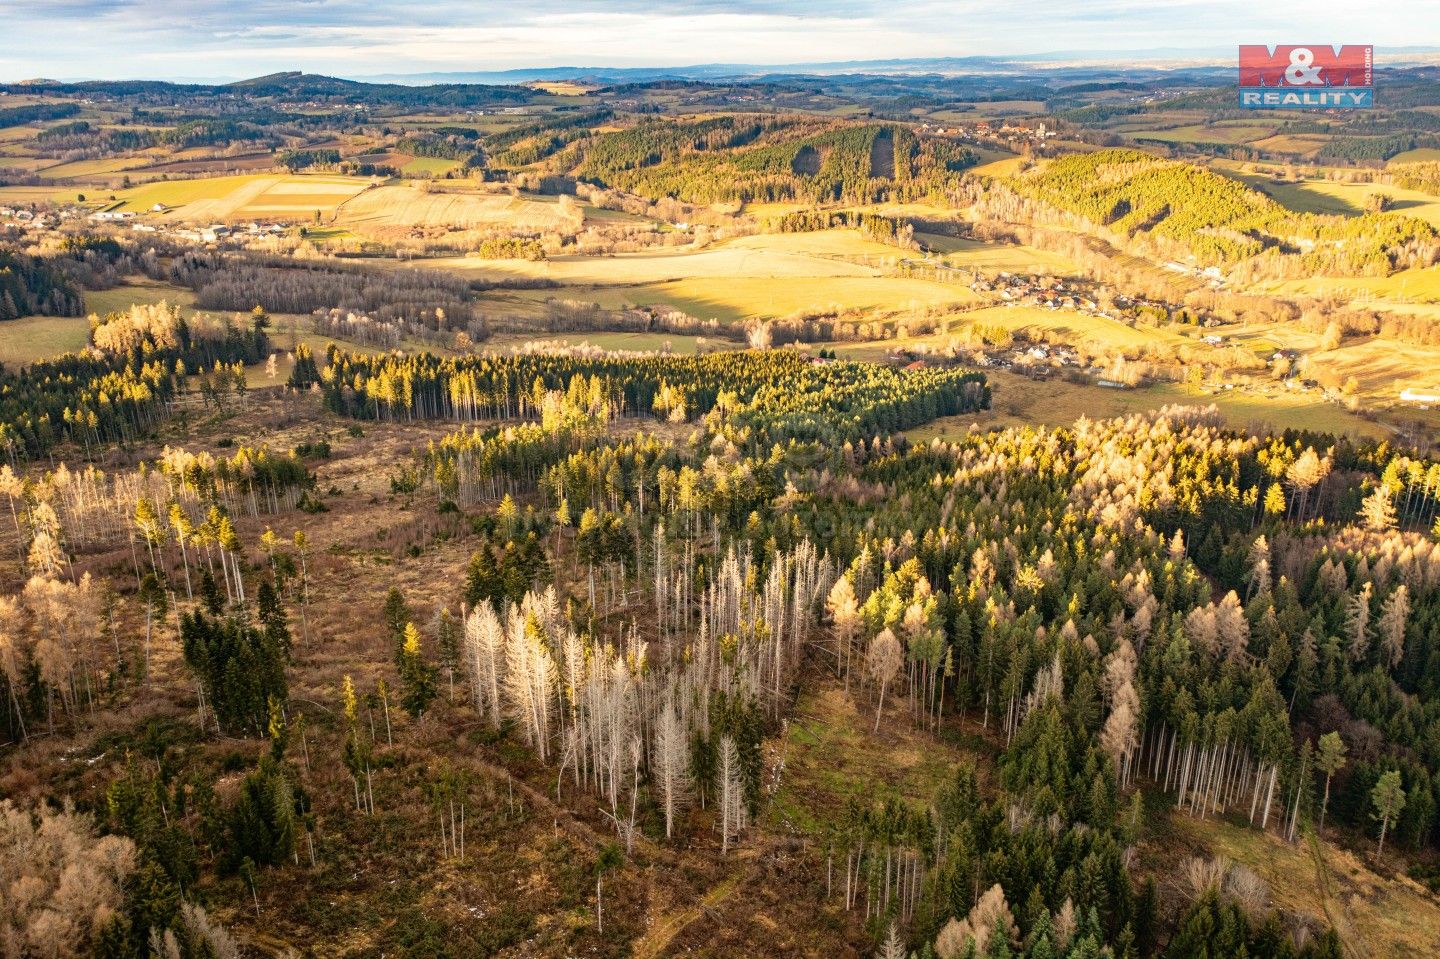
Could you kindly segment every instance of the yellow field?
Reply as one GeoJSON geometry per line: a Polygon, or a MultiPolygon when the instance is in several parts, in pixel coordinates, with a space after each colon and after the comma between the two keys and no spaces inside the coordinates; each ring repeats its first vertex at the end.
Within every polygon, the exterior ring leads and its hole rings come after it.
{"type": "Polygon", "coordinates": [[[174,209],[167,216],[191,222],[223,222],[256,219],[307,219],[318,210],[322,216],[332,213],[344,202],[369,187],[370,181],[364,178],[317,175],[240,175],[154,182],[115,193],[122,202],[116,209],[143,212],[158,203],[174,209]]]}
{"type": "Polygon", "coordinates": [[[84,299],[87,312],[101,315],[128,310],[133,304],[150,304],[162,302],[180,306],[188,311],[193,307],[193,295],[190,290],[172,285],[137,279],[130,283],[101,291],[85,291],[84,299]]]}
{"type": "Polygon", "coordinates": [[[1018,172],[1020,166],[1023,161],[1020,156],[1012,156],[990,161],[971,168],[970,172],[982,176],[1001,178],[1010,176],[1018,172]]]}
{"type": "Polygon", "coordinates": [[[18,126],[0,129],[0,142],[8,142],[26,140],[33,138],[39,131],[39,127],[29,126],[18,126]]]}
{"type": "Polygon", "coordinates": [[[1418,148],[1397,154],[1388,161],[1387,166],[1413,162],[1440,161],[1440,149],[1432,148],[1418,148]]]}
{"type": "Polygon", "coordinates": [[[1274,153],[1294,154],[1303,157],[1313,156],[1326,142],[1326,137],[1282,134],[1254,141],[1249,146],[1274,153]]]}
{"type": "Polygon", "coordinates": [[[1134,136],[1179,143],[1200,142],[1237,144],[1250,142],[1270,136],[1274,129],[1273,125],[1241,124],[1190,125],[1163,130],[1132,130],[1134,136]]]}
{"type": "Polygon", "coordinates": [[[483,344],[484,349],[502,352],[521,345],[541,341],[576,346],[587,345],[613,351],[657,351],[685,355],[737,348],[733,341],[679,334],[639,332],[603,332],[572,332],[552,334],[497,334],[483,344]]]}
{"type": "Polygon", "coordinates": [[[588,93],[596,87],[590,85],[568,80],[560,80],[556,81],[531,81],[523,85],[558,96],[580,96],[588,93]]]}
{"type": "Polygon", "coordinates": [[[58,189],[54,186],[39,186],[17,185],[15,186],[0,186],[0,202],[7,203],[34,204],[74,202],[77,195],[75,188],[58,189]]]}
{"type": "Polygon", "coordinates": [[[669,306],[699,318],[732,323],[751,318],[780,318],[803,312],[896,309],[969,303],[975,295],[963,287],[890,277],[842,276],[812,278],[736,276],[695,278],[637,285],[568,287],[560,290],[522,291],[521,295],[537,300],[558,297],[596,303],[611,310],[632,306],[669,306]]]}
{"type": "Polygon", "coordinates": [[[149,157],[111,157],[91,160],[82,160],[47,167],[40,172],[40,176],[47,179],[58,179],[105,175],[145,166],[151,162],[149,157]]]}
{"type": "Polygon", "coordinates": [[[734,321],[752,317],[780,317],[811,310],[857,310],[974,303],[979,299],[964,285],[915,280],[886,275],[902,252],[867,239],[854,231],[828,231],[820,233],[769,235],[739,238],[701,251],[667,250],[607,257],[559,257],[540,262],[486,260],[468,257],[424,261],[427,268],[446,268],[470,276],[490,278],[519,277],[552,279],[565,285],[564,290],[523,291],[514,295],[535,300],[557,297],[596,302],[610,309],[630,305],[669,305],[698,317],[734,321]]]}
{"type": "Polygon", "coordinates": [[[810,204],[797,202],[772,202],[768,203],[746,203],[743,208],[743,213],[762,219],[766,219],[779,217],[789,213],[804,211],[812,208],[810,204]]]}
{"type": "Polygon", "coordinates": [[[863,238],[858,232],[837,230],[817,233],[773,234],[737,238],[699,251],[688,249],[668,249],[610,256],[562,256],[543,261],[489,260],[470,257],[429,260],[427,266],[488,275],[536,277],[577,285],[634,285],[680,280],[719,278],[750,279],[787,278],[874,277],[903,257],[903,251],[863,238]]]}
{"type": "Polygon", "coordinates": [[[928,248],[945,254],[944,262],[951,266],[984,271],[988,273],[1003,272],[1033,274],[1050,273],[1062,275],[1071,275],[1080,273],[1078,265],[1062,255],[1024,246],[990,243],[960,238],[924,233],[916,235],[928,248]]]}
{"type": "Polygon", "coordinates": [[[964,324],[995,326],[1014,331],[1025,329],[1055,334],[1068,342],[1128,350],[1159,342],[1178,344],[1187,341],[1176,333],[1148,327],[1132,327],[1120,321],[1067,310],[1053,310],[1032,306],[993,306],[968,312],[963,316],[964,324]]]}
{"type": "Polygon", "coordinates": [[[1440,266],[1423,269],[1404,270],[1384,277],[1316,277],[1258,284],[1257,290],[1285,295],[1333,295],[1348,296],[1371,308],[1378,307],[1377,300],[1393,303],[1440,303],[1440,266]]]}
{"type": "Polygon", "coordinates": [[[1069,425],[1082,416],[1100,420],[1173,405],[1216,405],[1227,425],[1241,429],[1259,425],[1282,430],[1288,428],[1318,430],[1340,435],[1383,437],[1391,434],[1383,427],[1315,397],[1263,396],[1235,391],[1206,392],[1179,384],[1159,384],[1141,389],[1121,390],[1074,384],[1061,380],[1033,381],[1021,374],[995,370],[985,371],[994,391],[991,411],[941,418],[906,433],[913,441],[926,442],[935,437],[954,439],[963,436],[974,422],[981,429],[1032,424],[1050,427],[1069,425]]]}
{"type": "Polygon", "coordinates": [[[754,251],[811,257],[833,258],[885,265],[892,265],[908,255],[906,251],[868,238],[854,230],[838,229],[814,232],[782,234],[769,234],[741,237],[717,245],[714,249],[754,251]]]}
{"type": "Polygon", "coordinates": [[[16,169],[33,172],[53,163],[52,159],[27,156],[0,155],[0,169],[16,169]]]}
{"type": "Polygon", "coordinates": [[[1440,389],[1440,349],[1414,346],[1377,337],[1359,343],[1347,344],[1336,350],[1309,354],[1311,365],[1331,371],[1342,381],[1352,376],[1358,381],[1361,395],[1377,400],[1394,401],[1405,388],[1440,389]]]}
{"type": "Polygon", "coordinates": [[[411,174],[426,173],[441,175],[448,171],[455,169],[460,164],[457,160],[434,157],[414,157],[401,167],[402,172],[411,174]]]}
{"type": "Polygon", "coordinates": [[[407,185],[390,185],[367,190],[346,204],[336,222],[358,233],[372,233],[423,226],[448,227],[471,229],[495,226],[537,230],[553,229],[565,224],[557,204],[533,201],[501,194],[435,191],[429,192],[407,185]]]}
{"type": "Polygon", "coordinates": [[[90,329],[88,321],[83,317],[60,317],[34,316],[0,322],[0,363],[10,368],[26,365],[62,354],[83,349],[88,343],[90,329]]]}
{"type": "Polygon", "coordinates": [[[1384,193],[1393,198],[1395,212],[1423,219],[1440,227],[1440,198],[1420,192],[1391,186],[1337,182],[1321,179],[1309,179],[1294,183],[1281,183],[1257,178],[1252,183],[1289,209],[1301,212],[1336,214],[1351,216],[1364,212],[1366,199],[1371,193],[1384,193]]]}

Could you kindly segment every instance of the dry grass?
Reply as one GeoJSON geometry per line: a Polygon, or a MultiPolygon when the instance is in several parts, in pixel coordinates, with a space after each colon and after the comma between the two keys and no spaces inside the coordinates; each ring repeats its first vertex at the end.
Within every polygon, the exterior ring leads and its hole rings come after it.
{"type": "MultiPolygon", "coordinates": [[[[0,323],[0,361],[11,367],[28,364],[83,349],[89,341],[89,323],[85,317],[32,316],[0,323]]],[[[128,310],[133,304],[151,304],[165,301],[188,309],[194,296],[183,288],[146,281],[138,281],[101,291],[85,291],[84,298],[87,312],[101,315],[128,310]]]]}
{"type": "Polygon", "coordinates": [[[1275,126],[1250,123],[1240,123],[1234,124],[1219,123],[1211,125],[1199,124],[1160,130],[1131,130],[1132,136],[1177,143],[1217,143],[1236,144],[1247,143],[1267,138],[1273,131],[1275,126]]]}
{"type": "Polygon", "coordinates": [[[1397,304],[1440,304],[1440,265],[1428,268],[1403,270],[1384,277],[1313,277],[1304,279],[1268,282],[1257,285],[1257,291],[1284,296],[1332,296],[1350,299],[1356,308],[1380,309],[1397,304]]]}
{"type": "Polygon", "coordinates": [[[317,211],[323,216],[331,214],[344,202],[369,187],[369,179],[319,175],[241,175],[155,182],[115,193],[122,202],[117,209],[144,212],[158,203],[170,209],[167,218],[191,222],[232,222],[256,219],[311,219],[317,211]]]}
{"type": "Polygon", "coordinates": [[[0,323],[0,363],[11,369],[53,357],[62,353],[79,351],[88,344],[90,328],[84,317],[61,317],[33,316],[0,323]]]}
{"type": "Polygon", "coordinates": [[[903,252],[867,239],[854,231],[827,231],[822,233],[769,235],[739,238],[698,251],[688,248],[603,257],[567,256],[537,262],[484,260],[472,257],[426,260],[424,267],[454,270],[468,276],[499,279],[509,277],[546,278],[564,284],[565,288],[520,292],[519,299],[566,298],[598,303],[610,309],[630,305],[668,305],[700,318],[736,322],[752,317],[783,317],[802,312],[843,311],[974,304],[979,298],[964,286],[887,275],[903,252]]]}
{"type": "Polygon", "coordinates": [[[1308,179],[1291,183],[1264,181],[1257,183],[1258,188],[1272,196],[1286,208],[1300,212],[1357,216],[1364,212],[1367,199],[1372,193],[1383,193],[1394,199],[1394,212],[1419,218],[1440,227],[1440,198],[1418,191],[1391,186],[1340,182],[1321,179],[1308,179]]]}
{"type": "Polygon", "coordinates": [[[1387,162],[1387,166],[1407,163],[1440,161],[1440,149],[1426,147],[1428,148],[1419,148],[1403,152],[1394,156],[1387,162]]]}
{"type": "Polygon", "coordinates": [[[1403,876],[1385,877],[1376,874],[1367,862],[1351,852],[1320,841],[1313,848],[1285,843],[1269,833],[1221,821],[1195,819],[1172,813],[1170,825],[1176,835],[1163,837],[1166,845],[1192,843],[1250,869],[1268,885],[1273,905],[1282,912],[1305,917],[1318,925],[1333,924],[1345,940],[1348,956],[1394,959],[1430,959],[1440,953],[1440,903],[1422,887],[1403,876]]]}
{"type": "Polygon", "coordinates": [[[112,157],[99,159],[75,161],[47,167],[39,174],[46,179],[79,178],[119,173],[147,165],[151,159],[147,157],[112,157]]]}
{"type": "Polygon", "coordinates": [[[989,161],[972,168],[970,172],[980,176],[1003,178],[1011,176],[1018,172],[1023,161],[1021,157],[1011,156],[989,161]]]}
{"type": "Polygon", "coordinates": [[[965,287],[892,277],[747,277],[743,276],[690,279],[626,286],[599,287],[591,286],[539,291],[532,298],[568,297],[614,309],[632,305],[671,306],[695,317],[736,324],[750,318],[780,318],[803,312],[833,312],[915,308],[931,306],[966,305],[974,303],[974,295],[965,287]]]}
{"type": "Polygon", "coordinates": [[[566,224],[557,205],[531,201],[502,194],[439,191],[427,191],[410,185],[392,185],[366,191],[346,204],[337,221],[354,232],[369,235],[387,235],[407,231],[415,227],[441,227],[463,229],[494,227],[535,230],[554,230],[566,224]]]}
{"type": "Polygon", "coordinates": [[[611,351],[654,351],[684,355],[734,348],[736,344],[727,340],[660,332],[568,332],[549,335],[540,333],[532,334],[507,333],[494,335],[482,345],[487,350],[505,351],[524,344],[543,340],[568,345],[588,345],[611,351]]]}
{"type": "Polygon", "coordinates": [[[905,711],[904,693],[888,697],[879,734],[872,732],[875,719],[874,705],[856,682],[848,695],[838,681],[828,675],[811,677],[788,723],[784,739],[770,746],[769,768],[780,762],[782,771],[762,817],[771,828],[814,836],[823,836],[826,826],[837,821],[848,801],[857,800],[868,807],[895,798],[928,805],[958,764],[971,755],[931,734],[913,728],[905,711]]]}
{"type": "Polygon", "coordinates": [[[1049,273],[1057,275],[1076,275],[1080,273],[1080,267],[1064,255],[1021,245],[991,243],[932,234],[920,234],[919,238],[930,248],[944,254],[944,261],[951,266],[984,271],[988,273],[1003,272],[1032,274],[1049,273]]]}
{"type": "MultiPolygon", "coordinates": [[[[824,901],[824,864],[802,846],[753,828],[727,858],[720,853],[707,810],[694,810],[675,846],[641,838],[623,866],[605,878],[605,936],[595,932],[593,863],[600,845],[614,838],[592,795],[567,786],[557,801],[554,770],[542,768],[515,738],[488,730],[466,703],[463,686],[453,706],[443,696],[423,721],[411,721],[392,706],[395,745],[389,746],[378,707],[374,817],[355,814],[340,757],[339,690],[347,674],[364,694],[383,676],[394,686],[393,648],[379,611],[390,586],[400,587],[421,623],[439,603],[457,606],[467,557],[478,541],[461,520],[436,514],[432,496],[395,497],[387,480],[397,464],[453,426],[441,423],[364,423],[362,437],[348,434],[349,422],[321,412],[318,398],[262,391],[220,413],[195,411],[188,425],[173,422],[134,453],[151,457],[166,442],[223,454],[218,439],[282,449],[326,437],[334,447],[331,459],[314,462],[328,513],[237,518],[241,539],[252,546],[267,525],[283,536],[302,527],[312,543],[308,639],[294,610],[295,660],[289,670],[291,716],[306,715],[309,768],[302,771],[301,750],[293,741],[289,756],[315,807],[318,867],[302,861],[262,873],[257,917],[242,881],[207,877],[199,891],[216,917],[264,955],[299,946],[318,956],[415,954],[421,933],[463,955],[676,955],[749,956],[761,951],[793,956],[857,955],[865,941],[858,920],[824,901]],[[425,789],[444,764],[470,775],[465,863],[443,859],[425,789]]],[[[230,795],[264,743],[226,739],[199,740],[187,728],[195,708],[194,689],[171,628],[161,628],[155,643],[153,685],[127,685],[74,735],[39,737],[25,752],[0,755],[0,792],[21,799],[69,793],[85,808],[103,806],[105,786],[141,742],[141,729],[154,716],[186,736],[169,758],[215,780],[221,798],[230,795]]],[[[127,593],[132,588],[127,550],[100,559],[127,593]]],[[[121,635],[143,634],[138,603],[125,602],[121,635]]],[[[0,554],[15,547],[0,528],[0,554]]],[[[252,547],[248,561],[262,565],[265,557],[252,547]]]]}
{"type": "Polygon", "coordinates": [[[742,238],[697,251],[689,248],[607,256],[561,256],[542,261],[486,260],[471,257],[429,260],[425,266],[485,275],[542,278],[573,285],[633,285],[720,278],[730,281],[776,278],[878,277],[880,268],[847,259],[898,258],[901,252],[864,239],[852,230],[818,234],[784,234],[742,238]]]}
{"type": "Polygon", "coordinates": [[[1227,425],[1239,429],[1262,426],[1274,429],[1296,428],[1367,437],[1383,437],[1391,435],[1384,427],[1317,398],[1280,395],[1266,397],[1237,390],[1209,392],[1178,384],[1162,384],[1134,390],[1119,390],[1076,384],[1057,379],[1036,382],[1018,373],[987,371],[994,393],[992,409],[983,413],[941,418],[906,432],[913,441],[926,442],[934,438],[959,439],[974,425],[980,429],[1032,425],[1048,427],[1067,426],[1082,416],[1100,420],[1177,404],[1200,405],[1215,404],[1227,425]]]}
{"type": "Polygon", "coordinates": [[[963,314],[962,323],[956,325],[998,327],[1013,332],[1022,330],[1045,335],[1074,344],[1083,344],[1106,350],[1137,350],[1156,343],[1179,345],[1188,341],[1172,330],[1130,325],[1122,321],[1071,310],[1057,310],[1025,305],[1000,305],[971,311],[963,314]]]}

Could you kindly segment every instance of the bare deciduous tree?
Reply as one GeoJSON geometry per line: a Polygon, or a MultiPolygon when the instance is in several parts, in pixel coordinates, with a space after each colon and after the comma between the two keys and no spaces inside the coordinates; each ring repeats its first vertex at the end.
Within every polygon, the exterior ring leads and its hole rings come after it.
{"type": "Polygon", "coordinates": [[[902,652],[899,641],[890,629],[886,628],[873,639],[867,655],[867,669],[872,679],[880,687],[874,728],[877,733],[883,709],[884,696],[889,685],[896,677],[902,663],[902,652]]]}
{"type": "Polygon", "coordinates": [[[4,877],[5,894],[0,896],[0,956],[44,956],[59,959],[88,956],[95,936],[122,907],[125,881],[135,867],[136,850],[129,838],[97,835],[90,817],[75,812],[68,802],[59,812],[42,806],[33,812],[0,800],[0,877],[4,877]]]}

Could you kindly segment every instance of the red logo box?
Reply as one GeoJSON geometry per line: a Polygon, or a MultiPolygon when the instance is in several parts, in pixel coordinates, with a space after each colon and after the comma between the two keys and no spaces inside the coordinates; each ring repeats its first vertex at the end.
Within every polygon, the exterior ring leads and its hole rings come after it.
{"type": "Polygon", "coordinates": [[[1267,45],[1239,45],[1239,86],[1244,87],[1279,87],[1304,88],[1349,86],[1354,87],[1373,87],[1373,45],[1344,45],[1337,49],[1329,45],[1277,45],[1272,52],[1267,45]]]}

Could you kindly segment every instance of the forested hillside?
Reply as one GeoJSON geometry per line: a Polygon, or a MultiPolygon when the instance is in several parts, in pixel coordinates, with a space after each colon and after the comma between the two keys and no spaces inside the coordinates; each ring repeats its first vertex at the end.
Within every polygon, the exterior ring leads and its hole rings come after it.
{"type": "Polygon", "coordinates": [[[667,196],[689,202],[754,201],[866,202],[942,193],[957,180],[960,172],[979,161],[973,152],[945,141],[930,139],[921,141],[906,127],[886,125],[829,124],[810,119],[728,116],[686,122],[648,121],[627,130],[601,134],[581,147],[582,160],[575,173],[586,181],[651,197],[667,196]]]}
{"type": "Polygon", "coordinates": [[[1105,150],[1063,156],[1009,179],[1006,184],[1019,193],[1128,239],[1151,240],[1161,254],[1176,253],[1206,265],[1225,266],[1253,257],[1291,258],[1313,272],[1336,272],[1352,275],[1381,275],[1411,266],[1428,266],[1440,260],[1440,237],[1428,222],[1399,214],[1374,214],[1350,220],[1290,212],[1270,198],[1235,180],[1187,163],[1169,161],[1135,150],[1105,150]]]}

